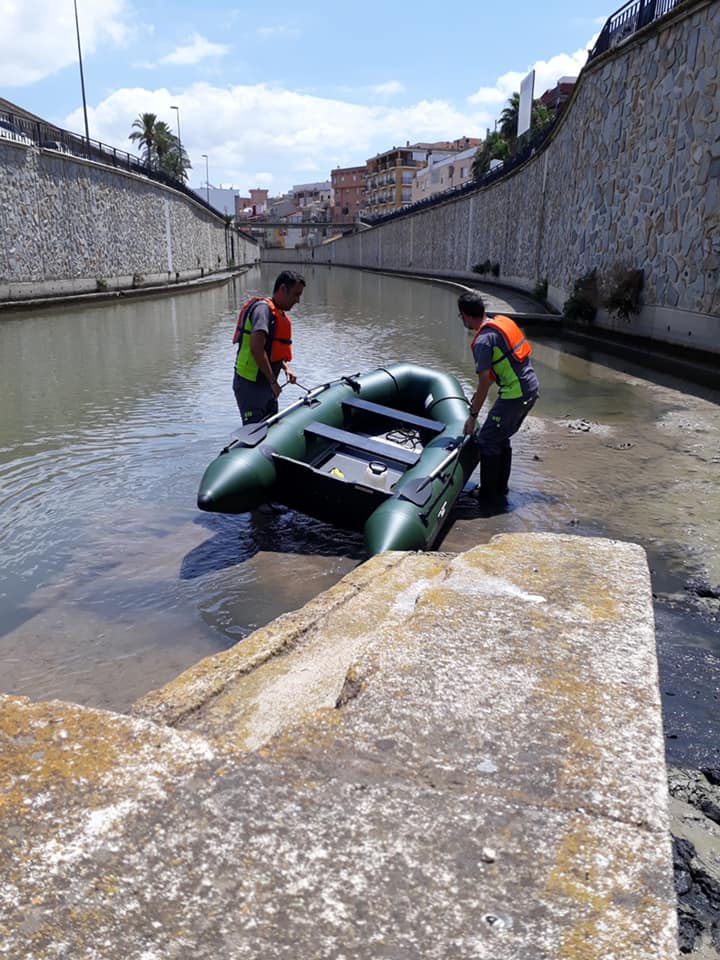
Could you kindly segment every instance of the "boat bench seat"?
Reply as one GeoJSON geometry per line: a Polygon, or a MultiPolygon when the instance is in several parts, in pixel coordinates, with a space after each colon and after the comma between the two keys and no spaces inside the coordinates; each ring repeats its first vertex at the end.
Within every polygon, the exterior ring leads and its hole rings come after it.
{"type": "Polygon", "coordinates": [[[342,408],[347,409],[354,409],[381,416],[402,425],[409,426],[435,434],[441,433],[447,425],[443,422],[419,416],[356,397],[350,397],[342,401],[342,408]]]}
{"type": "Polygon", "coordinates": [[[390,460],[408,466],[414,466],[419,460],[421,453],[390,444],[319,422],[312,422],[303,429],[306,436],[323,438],[332,441],[349,449],[363,452],[382,460],[390,460]]]}

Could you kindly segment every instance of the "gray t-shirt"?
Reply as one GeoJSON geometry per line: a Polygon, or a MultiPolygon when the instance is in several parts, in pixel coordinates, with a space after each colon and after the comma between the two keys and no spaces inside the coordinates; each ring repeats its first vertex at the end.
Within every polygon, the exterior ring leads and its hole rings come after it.
{"type": "Polygon", "coordinates": [[[487,325],[476,337],[473,348],[476,371],[481,373],[490,369],[495,373],[500,391],[500,397],[504,399],[525,398],[537,394],[539,387],[537,376],[529,359],[521,362],[516,360],[509,351],[507,343],[500,331],[493,327],[487,325]],[[493,367],[493,359],[497,363],[493,367]]]}

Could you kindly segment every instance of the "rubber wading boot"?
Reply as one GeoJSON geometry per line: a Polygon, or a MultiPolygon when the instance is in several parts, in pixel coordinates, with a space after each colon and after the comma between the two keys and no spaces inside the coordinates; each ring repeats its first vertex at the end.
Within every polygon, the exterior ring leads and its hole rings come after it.
{"type": "Polygon", "coordinates": [[[512,449],[508,446],[500,453],[501,467],[499,477],[499,483],[498,488],[501,495],[507,496],[509,489],[509,479],[512,463],[512,449]]]}
{"type": "Polygon", "coordinates": [[[501,483],[504,479],[502,457],[501,455],[489,455],[483,454],[480,458],[480,485],[477,492],[478,499],[484,506],[503,506],[505,502],[505,495],[501,491],[501,483]]]}

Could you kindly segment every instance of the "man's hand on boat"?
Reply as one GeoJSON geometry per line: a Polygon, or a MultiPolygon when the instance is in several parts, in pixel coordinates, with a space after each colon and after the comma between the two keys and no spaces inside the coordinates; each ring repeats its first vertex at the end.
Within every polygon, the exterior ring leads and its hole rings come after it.
{"type": "Polygon", "coordinates": [[[311,388],[299,383],[294,372],[289,369],[284,369],[283,371],[286,376],[286,380],[280,387],[281,390],[289,384],[298,386],[299,388],[309,394],[313,388],[311,388]]]}
{"type": "Polygon", "coordinates": [[[286,377],[286,383],[296,384],[297,380],[296,376],[292,370],[285,364],[283,366],[283,371],[286,377]]]}
{"type": "Polygon", "coordinates": [[[477,418],[473,416],[469,416],[464,424],[464,428],[463,432],[466,437],[474,433],[477,426],[477,418]]]}
{"type": "Polygon", "coordinates": [[[284,383],[280,384],[277,379],[271,382],[271,388],[275,399],[278,398],[283,388],[289,384],[296,384],[297,380],[294,372],[284,365],[283,366],[282,371],[285,375],[286,379],[284,383]]]}

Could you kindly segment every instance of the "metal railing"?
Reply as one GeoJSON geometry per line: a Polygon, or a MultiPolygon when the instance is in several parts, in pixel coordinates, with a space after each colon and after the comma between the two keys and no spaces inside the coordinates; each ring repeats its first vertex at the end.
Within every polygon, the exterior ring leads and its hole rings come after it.
{"type": "Polygon", "coordinates": [[[588,62],[627,39],[639,30],[668,13],[684,0],[631,0],[610,16],[604,26],[593,49],[589,53],[588,62]]]}
{"type": "Polygon", "coordinates": [[[0,111],[0,135],[21,142],[30,141],[41,148],[101,163],[132,172],[169,187],[184,194],[214,214],[222,216],[207,200],[180,180],[162,171],[148,166],[138,157],[96,140],[87,140],[82,136],[57,127],[48,123],[7,111],[0,111]]]}

